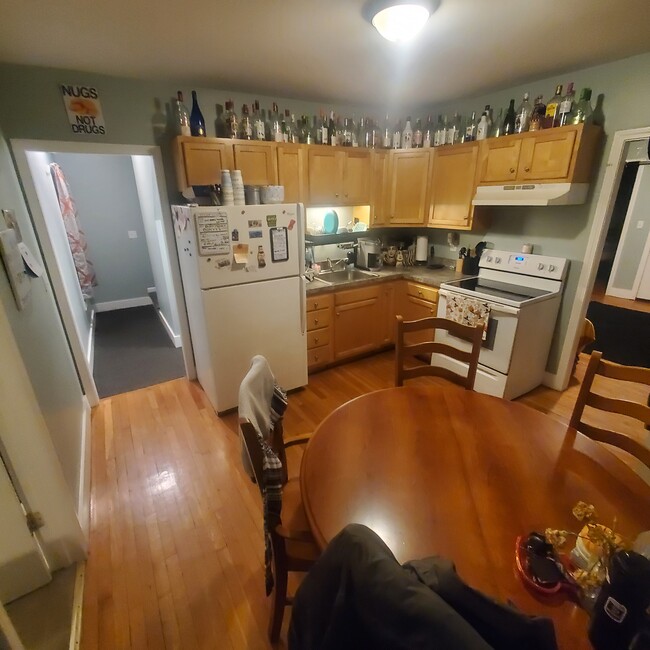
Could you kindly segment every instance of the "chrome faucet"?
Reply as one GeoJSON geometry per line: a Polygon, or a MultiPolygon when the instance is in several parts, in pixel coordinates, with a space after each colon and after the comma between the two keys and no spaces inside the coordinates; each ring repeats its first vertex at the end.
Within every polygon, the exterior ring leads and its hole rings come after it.
{"type": "Polygon", "coordinates": [[[327,256],[327,260],[329,267],[329,269],[333,271],[336,266],[340,264],[344,266],[346,265],[347,260],[343,258],[334,260],[332,260],[328,257],[327,256]]]}

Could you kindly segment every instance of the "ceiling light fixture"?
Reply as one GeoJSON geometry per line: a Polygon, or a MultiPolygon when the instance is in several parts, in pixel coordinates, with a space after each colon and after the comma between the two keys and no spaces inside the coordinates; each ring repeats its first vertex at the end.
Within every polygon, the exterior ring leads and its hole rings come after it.
{"type": "Polygon", "coordinates": [[[384,38],[392,42],[407,42],[413,39],[424,27],[429,17],[439,6],[441,0],[371,0],[364,8],[364,15],[384,38]]]}

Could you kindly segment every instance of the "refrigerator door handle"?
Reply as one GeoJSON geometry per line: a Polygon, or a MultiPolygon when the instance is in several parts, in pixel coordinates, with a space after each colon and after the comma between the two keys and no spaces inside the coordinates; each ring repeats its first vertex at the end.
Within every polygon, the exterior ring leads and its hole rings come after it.
{"type": "Polygon", "coordinates": [[[300,312],[301,334],[305,336],[306,330],[306,279],[302,274],[300,277],[300,312]]]}

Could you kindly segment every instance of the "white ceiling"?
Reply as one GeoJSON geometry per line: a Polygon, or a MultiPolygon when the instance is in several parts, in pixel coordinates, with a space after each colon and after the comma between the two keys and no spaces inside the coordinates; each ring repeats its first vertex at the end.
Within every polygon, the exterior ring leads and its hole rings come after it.
{"type": "Polygon", "coordinates": [[[444,0],[416,42],[407,48],[383,40],[362,16],[363,0],[94,0],[0,0],[0,61],[75,69],[128,77],[176,81],[194,85],[302,98],[379,105],[396,101],[414,106],[441,102],[613,60],[650,50],[650,0],[444,0]]]}

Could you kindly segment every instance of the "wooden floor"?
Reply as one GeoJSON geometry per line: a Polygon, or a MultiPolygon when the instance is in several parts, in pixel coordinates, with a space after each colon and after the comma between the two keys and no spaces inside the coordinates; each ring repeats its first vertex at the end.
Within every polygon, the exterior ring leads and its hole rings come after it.
{"type": "Polygon", "coordinates": [[[597,278],[593,289],[591,299],[597,302],[617,307],[650,313],[650,300],[618,298],[618,297],[606,295],[607,283],[597,278]]]}
{"type": "MultiPolygon", "coordinates": [[[[266,634],[270,603],[264,594],[262,521],[259,493],[241,469],[235,414],[218,419],[198,384],[181,379],[102,400],[92,416],[92,482],[90,552],[87,564],[81,648],[140,649],[200,648],[237,649],[270,648],[266,634]]],[[[309,432],[333,409],[357,395],[393,385],[393,352],[388,352],[311,376],[307,389],[291,394],[284,427],[287,437],[309,432]]],[[[568,420],[578,387],[576,380],[563,394],[541,387],[520,400],[562,421],[568,420]]],[[[286,647],[286,625],[279,647],[286,647]]],[[[580,360],[578,376],[584,371],[585,362],[580,360]]],[[[436,382],[435,378],[416,381],[436,382]]]]}

